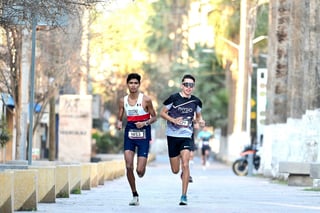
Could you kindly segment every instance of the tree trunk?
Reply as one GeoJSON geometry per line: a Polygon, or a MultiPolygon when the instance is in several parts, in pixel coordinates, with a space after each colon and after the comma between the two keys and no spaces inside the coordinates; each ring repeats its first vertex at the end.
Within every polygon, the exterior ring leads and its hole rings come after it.
{"type": "Polygon", "coordinates": [[[290,26],[288,30],[289,39],[288,48],[288,78],[287,95],[288,99],[287,110],[287,117],[296,118],[301,118],[301,111],[305,111],[302,106],[303,100],[303,89],[304,77],[307,77],[303,73],[304,68],[308,61],[305,61],[305,57],[307,57],[308,53],[307,46],[307,42],[304,36],[308,36],[308,30],[306,27],[307,16],[305,7],[304,0],[299,1],[293,1],[290,5],[290,16],[289,18],[290,26]]]}
{"type": "Polygon", "coordinates": [[[290,4],[291,0],[270,0],[270,9],[269,36],[268,49],[269,53],[268,68],[268,77],[267,110],[267,118],[266,120],[267,124],[280,123],[285,123],[287,118],[287,98],[288,64],[288,48],[289,32],[288,28],[290,25],[290,4]]]}
{"type": "Polygon", "coordinates": [[[306,9],[305,15],[307,19],[306,23],[310,25],[308,27],[309,33],[307,39],[304,34],[304,39],[308,41],[308,48],[309,54],[304,57],[307,64],[304,68],[304,72],[307,77],[304,81],[304,92],[303,90],[304,97],[303,108],[312,110],[320,107],[320,86],[319,88],[320,82],[320,66],[319,62],[320,54],[320,21],[319,4],[318,0],[309,0],[309,5],[306,9]]]}
{"type": "Polygon", "coordinates": [[[49,161],[54,161],[56,158],[56,148],[55,143],[56,145],[55,134],[55,125],[56,127],[55,118],[55,96],[54,96],[50,98],[50,110],[49,123],[49,161]]]}
{"type": "Polygon", "coordinates": [[[29,82],[30,62],[31,38],[30,33],[25,29],[22,33],[22,44],[20,48],[19,47],[21,54],[25,57],[23,57],[16,63],[19,63],[19,76],[20,82],[15,93],[15,99],[17,104],[16,106],[16,129],[17,133],[16,142],[16,159],[21,160],[26,160],[27,158],[26,148],[28,125],[28,110],[29,104],[28,106],[29,98],[29,82]]]}
{"type": "Polygon", "coordinates": [[[306,110],[313,110],[320,107],[320,76],[319,62],[320,54],[320,26],[319,21],[320,17],[318,1],[314,0],[303,0],[299,1],[283,0],[270,0],[270,7],[269,40],[269,54],[268,67],[269,71],[268,84],[267,124],[285,123],[287,118],[300,118],[305,114],[306,110]]]}

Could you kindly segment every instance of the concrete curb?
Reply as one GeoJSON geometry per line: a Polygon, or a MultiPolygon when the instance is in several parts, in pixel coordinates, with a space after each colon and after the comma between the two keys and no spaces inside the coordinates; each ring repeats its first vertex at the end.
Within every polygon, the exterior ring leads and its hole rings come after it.
{"type": "Polygon", "coordinates": [[[97,165],[97,174],[98,184],[100,185],[104,185],[105,176],[104,167],[104,162],[98,162],[97,165]]]}
{"type": "Polygon", "coordinates": [[[69,166],[67,165],[57,165],[56,168],[56,198],[69,198],[70,196],[70,173],[69,166]]]}
{"type": "Polygon", "coordinates": [[[13,192],[14,186],[14,182],[13,180],[14,176],[14,172],[12,171],[3,171],[5,172],[0,172],[0,187],[1,191],[0,196],[0,212],[3,212],[12,213],[14,208],[14,202],[13,204],[14,196],[14,190],[13,192]]]}
{"type": "Polygon", "coordinates": [[[90,180],[91,178],[91,164],[89,163],[84,163],[82,164],[81,165],[81,190],[90,190],[91,188],[90,180]]]}
{"type": "MultiPolygon", "coordinates": [[[[125,175],[125,161],[119,158],[112,160],[87,163],[71,163],[40,161],[34,163],[34,165],[26,165],[25,160],[22,165],[14,163],[6,165],[0,165],[0,186],[1,190],[0,197],[0,212],[27,211],[37,211],[37,203],[55,203],[57,198],[69,198],[71,194],[81,194],[81,190],[88,190],[99,185],[104,185],[106,181],[114,180],[125,175]]],[[[149,154],[148,163],[155,160],[155,155],[149,154]]]]}
{"type": "Polygon", "coordinates": [[[91,166],[90,179],[90,187],[92,188],[97,187],[99,183],[98,178],[98,164],[96,163],[91,163],[90,166],[91,166]]]}
{"type": "Polygon", "coordinates": [[[27,170],[13,170],[14,172],[14,210],[19,211],[25,210],[28,211],[32,211],[37,210],[38,196],[38,192],[37,188],[38,182],[38,171],[36,170],[29,169],[27,170]]]}
{"type": "Polygon", "coordinates": [[[38,194],[38,202],[43,203],[54,203],[56,200],[56,191],[55,193],[56,185],[56,167],[54,166],[29,166],[29,169],[33,169],[38,171],[38,182],[37,186],[38,194]]]}
{"type": "Polygon", "coordinates": [[[69,170],[70,174],[69,178],[70,184],[70,194],[81,194],[81,182],[82,178],[81,177],[82,173],[81,168],[81,164],[77,165],[73,164],[75,165],[69,165],[69,170]]]}

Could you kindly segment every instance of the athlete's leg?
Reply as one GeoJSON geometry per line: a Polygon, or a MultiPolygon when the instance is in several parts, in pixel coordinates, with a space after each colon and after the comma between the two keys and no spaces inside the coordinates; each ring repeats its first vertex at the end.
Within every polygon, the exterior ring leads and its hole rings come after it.
{"type": "Polygon", "coordinates": [[[134,167],[133,166],[134,157],[135,153],[133,151],[129,150],[125,150],[124,154],[126,169],[126,173],[127,179],[129,183],[130,187],[133,193],[137,191],[136,189],[135,178],[133,171],[134,167]]]}
{"type": "Polygon", "coordinates": [[[181,153],[181,157],[182,171],[182,194],[184,195],[188,194],[187,193],[188,186],[190,173],[189,164],[190,154],[190,150],[186,149],[182,149],[180,153],[181,153]]]}
{"type": "Polygon", "coordinates": [[[205,147],[202,147],[202,148],[201,152],[202,162],[203,167],[206,163],[205,151],[205,147]]]}
{"type": "Polygon", "coordinates": [[[150,142],[146,140],[142,140],[138,142],[137,143],[138,148],[137,151],[137,157],[138,155],[137,162],[136,171],[138,175],[140,178],[144,176],[146,169],[147,161],[148,157],[149,149],[150,142]]]}
{"type": "Polygon", "coordinates": [[[210,151],[208,147],[205,152],[206,160],[210,159],[209,158],[209,155],[210,151]]]}
{"type": "Polygon", "coordinates": [[[170,163],[171,169],[174,174],[177,174],[179,172],[180,168],[180,155],[179,155],[175,157],[170,157],[170,163]]]}
{"type": "Polygon", "coordinates": [[[136,171],[138,175],[140,178],[144,176],[146,169],[147,161],[147,157],[139,156],[137,162],[137,166],[136,171]]]}
{"type": "Polygon", "coordinates": [[[194,157],[194,151],[190,151],[190,161],[193,161],[194,157]]]}
{"type": "Polygon", "coordinates": [[[177,138],[167,136],[167,140],[168,150],[170,164],[172,173],[176,174],[179,172],[180,168],[180,153],[179,146],[177,146],[178,143],[177,138]]]}
{"type": "MultiPolygon", "coordinates": [[[[192,150],[190,150],[190,157],[189,162],[191,166],[192,169],[192,165],[194,164],[193,158],[194,160],[194,151],[192,150]]],[[[192,183],[193,181],[193,179],[191,175],[191,171],[190,170],[189,182],[192,183]]]]}

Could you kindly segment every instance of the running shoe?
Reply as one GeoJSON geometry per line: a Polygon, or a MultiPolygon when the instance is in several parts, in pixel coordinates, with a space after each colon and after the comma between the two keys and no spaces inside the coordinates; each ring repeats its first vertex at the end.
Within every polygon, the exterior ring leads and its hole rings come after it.
{"type": "Polygon", "coordinates": [[[139,197],[138,196],[134,196],[132,200],[130,201],[129,205],[132,206],[138,206],[139,204],[139,197]]]}
{"type": "Polygon", "coordinates": [[[187,205],[187,196],[186,195],[182,195],[180,201],[179,205],[187,205]]]}

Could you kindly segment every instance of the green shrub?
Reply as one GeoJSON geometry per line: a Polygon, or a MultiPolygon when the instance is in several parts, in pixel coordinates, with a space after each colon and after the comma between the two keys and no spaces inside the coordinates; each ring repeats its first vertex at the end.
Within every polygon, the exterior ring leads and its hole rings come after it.
{"type": "Polygon", "coordinates": [[[97,153],[104,153],[115,154],[123,151],[123,134],[121,134],[114,136],[109,132],[105,132],[107,133],[95,133],[91,136],[96,140],[97,153]]]}
{"type": "Polygon", "coordinates": [[[0,148],[4,147],[8,141],[9,141],[11,136],[10,135],[9,131],[7,127],[7,124],[4,117],[2,117],[0,123],[0,148]]]}

